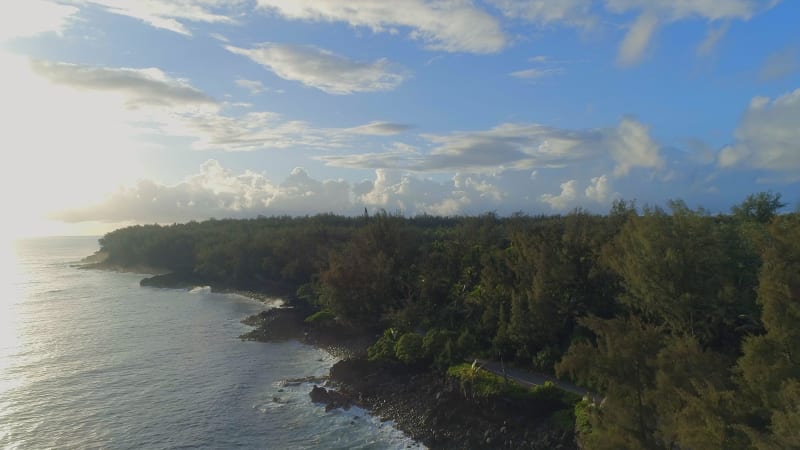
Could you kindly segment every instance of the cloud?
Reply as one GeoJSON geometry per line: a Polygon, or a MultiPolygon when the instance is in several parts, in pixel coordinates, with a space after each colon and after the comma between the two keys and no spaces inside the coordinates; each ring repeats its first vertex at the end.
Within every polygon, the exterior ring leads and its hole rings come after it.
{"type": "Polygon", "coordinates": [[[73,6],[39,0],[3,0],[0,4],[0,42],[20,37],[28,37],[49,32],[62,33],[74,19],[79,9],[73,6]]]}
{"type": "Polygon", "coordinates": [[[710,27],[705,38],[697,48],[697,54],[701,56],[706,56],[710,55],[727,32],[729,28],[730,22],[725,21],[722,25],[715,27],[710,27]]]}
{"type": "Polygon", "coordinates": [[[747,20],[757,13],[770,8],[777,4],[781,0],[700,0],[686,1],[664,0],[606,0],[606,9],[616,13],[625,13],[633,11],[647,11],[655,13],[669,21],[675,21],[695,17],[703,18],[711,21],[725,19],[736,19],[747,20]]]}
{"type": "Polygon", "coordinates": [[[36,73],[53,82],[72,86],[76,88],[96,91],[117,92],[126,95],[126,103],[132,107],[147,105],[170,106],[197,104],[214,105],[216,101],[204,93],[188,84],[186,80],[171,78],[159,69],[155,68],[140,69],[120,68],[108,68],[35,60],[31,60],[31,66],[36,73]]]}
{"type": "Polygon", "coordinates": [[[259,214],[302,214],[317,212],[350,212],[349,187],[347,183],[337,180],[319,181],[312,179],[303,168],[295,168],[283,183],[276,184],[261,174],[249,171],[238,174],[222,167],[218,161],[209,160],[201,166],[199,173],[188,177],[182,182],[174,185],[161,184],[151,180],[141,180],[135,186],[122,187],[112,194],[103,202],[87,208],[66,210],[55,213],[53,217],[68,222],[98,221],[109,222],[129,221],[142,222],[165,222],[184,221],[214,217],[253,217],[259,214]]]}
{"type": "Polygon", "coordinates": [[[790,46],[771,54],[766,58],[759,72],[759,78],[763,81],[771,81],[786,77],[800,69],[800,48],[797,46],[790,46]]]}
{"type": "Polygon", "coordinates": [[[506,197],[502,191],[480,177],[457,174],[449,181],[439,182],[396,171],[377,170],[373,179],[354,184],[341,180],[315,180],[304,168],[295,168],[282,183],[274,183],[262,174],[249,171],[237,173],[225,168],[217,160],[209,160],[200,167],[199,172],[174,185],[168,185],[149,180],[141,180],[133,186],[119,188],[103,201],[89,207],[63,210],[53,214],[54,218],[71,223],[89,221],[114,222],[156,222],[165,223],[209,218],[244,217],[285,214],[300,215],[328,212],[343,214],[359,214],[364,208],[397,211],[410,215],[421,214],[454,215],[469,211],[476,213],[494,209],[506,197]]]}
{"type": "Polygon", "coordinates": [[[593,0],[561,0],[557,1],[547,0],[534,0],[522,2],[517,0],[492,0],[491,3],[501,11],[506,17],[520,19],[542,26],[552,24],[558,24],[587,29],[594,27],[598,20],[591,10],[593,0]]]}
{"type": "Polygon", "coordinates": [[[659,153],[659,147],[650,137],[648,127],[630,118],[624,118],[616,129],[609,133],[608,137],[610,153],[617,163],[614,169],[614,176],[626,176],[632,168],[639,167],[655,169],[663,168],[664,162],[659,153]]]}
{"type": "MultiPolygon", "coordinates": [[[[756,14],[775,6],[781,0],[702,0],[686,1],[664,0],[605,0],[606,7],[611,13],[623,14],[640,11],[640,14],[630,27],[619,48],[618,61],[621,65],[633,65],[641,60],[660,24],[695,18],[705,19],[709,21],[740,19],[746,21],[756,14]]],[[[727,24],[711,30],[699,48],[700,53],[711,50],[721,38],[727,28],[727,24]]]]}
{"type": "Polygon", "coordinates": [[[620,46],[617,58],[618,63],[622,65],[633,65],[641,60],[647,47],[659,24],[659,19],[654,13],[644,13],[637,18],[628,31],[620,46]]]}
{"type": "Polygon", "coordinates": [[[506,45],[506,38],[498,21],[489,14],[473,6],[471,1],[458,0],[443,2],[434,2],[422,0],[406,0],[400,5],[382,0],[351,0],[347,1],[327,0],[257,0],[258,7],[275,13],[287,19],[322,22],[343,22],[355,27],[366,27],[375,32],[396,33],[399,27],[410,29],[409,36],[413,39],[422,40],[428,49],[451,52],[494,53],[503,49],[506,45]]]}
{"type": "Polygon", "coordinates": [[[510,73],[510,76],[517,78],[531,80],[562,74],[565,72],[562,68],[548,68],[542,69],[532,68],[529,69],[517,71],[510,73]]]}
{"type": "Polygon", "coordinates": [[[558,195],[548,194],[543,194],[539,197],[542,201],[550,205],[553,210],[563,211],[576,200],[577,196],[576,186],[578,182],[575,180],[570,180],[560,184],[561,191],[558,195]]]}
{"type": "Polygon", "coordinates": [[[231,46],[224,47],[231,52],[245,56],[266,68],[282,78],[299,82],[331,94],[349,94],[361,92],[389,91],[401,84],[408,75],[405,70],[384,59],[380,59],[373,62],[357,62],[315,46],[271,43],[262,43],[251,49],[247,49],[231,46]]]}
{"type": "Polygon", "coordinates": [[[315,159],[325,162],[327,166],[346,168],[363,169],[395,169],[412,170],[420,164],[424,159],[417,149],[402,143],[395,143],[390,150],[382,152],[366,152],[354,154],[336,155],[323,155],[315,157],[315,159]]]}
{"type": "Polygon", "coordinates": [[[192,35],[191,31],[187,28],[184,22],[216,23],[235,24],[234,14],[238,13],[248,2],[244,0],[142,0],[135,1],[116,0],[77,0],[77,4],[98,6],[110,13],[129,17],[140,20],[150,26],[188,36],[192,35]]]}
{"type": "Polygon", "coordinates": [[[248,90],[251,94],[256,95],[263,93],[266,89],[262,82],[257,80],[237,79],[235,81],[236,85],[244,89],[248,90]]]}
{"type": "Polygon", "coordinates": [[[399,134],[408,130],[410,126],[403,124],[393,123],[381,121],[376,121],[363,125],[347,129],[348,132],[356,134],[376,136],[389,136],[399,134]]]}
{"type": "Polygon", "coordinates": [[[590,200],[600,203],[606,203],[611,195],[611,188],[608,177],[605,174],[598,177],[591,178],[589,186],[584,190],[585,197],[590,200]]]}
{"type": "Polygon", "coordinates": [[[529,170],[539,168],[558,168],[583,162],[608,160],[615,165],[614,172],[616,176],[625,176],[634,168],[660,169],[663,165],[658,146],[652,139],[646,126],[630,118],[624,118],[616,128],[574,130],[556,128],[539,124],[505,123],[485,131],[456,132],[445,135],[425,134],[421,135],[434,147],[427,154],[415,150],[397,148],[381,153],[367,153],[344,155],[327,155],[316,157],[332,167],[400,169],[416,172],[438,172],[495,173],[505,170],[529,170]]]}
{"type": "Polygon", "coordinates": [[[720,150],[718,162],[721,167],[746,167],[781,172],[800,172],[800,152],[798,145],[800,138],[800,88],[774,99],[764,97],[754,97],[751,102],[735,132],[735,143],[720,150]]]}
{"type": "Polygon", "coordinates": [[[231,114],[230,105],[219,102],[190,84],[188,80],[175,78],[156,68],[137,69],[99,67],[34,60],[29,63],[33,73],[53,83],[71,88],[86,94],[107,96],[106,113],[131,127],[137,127],[140,134],[183,137],[190,139],[194,148],[203,150],[248,151],[270,148],[309,147],[316,148],[337,148],[352,143],[359,136],[387,136],[402,132],[406,125],[375,121],[348,128],[316,128],[304,121],[284,119],[280,114],[267,111],[254,111],[241,114],[231,114]]]}

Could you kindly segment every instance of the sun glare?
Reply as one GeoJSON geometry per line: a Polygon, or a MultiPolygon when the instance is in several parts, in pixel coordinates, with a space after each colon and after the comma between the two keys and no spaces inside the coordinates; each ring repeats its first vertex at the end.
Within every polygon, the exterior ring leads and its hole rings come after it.
{"type": "Polygon", "coordinates": [[[0,65],[4,72],[4,82],[0,84],[0,120],[9,125],[0,136],[0,148],[15,150],[14,171],[5,171],[0,180],[3,204],[12,212],[15,223],[8,232],[13,236],[39,234],[54,226],[43,219],[49,212],[89,205],[98,201],[121,184],[130,183],[141,176],[141,165],[136,158],[137,132],[130,124],[130,119],[121,98],[100,93],[89,93],[51,83],[39,76],[32,70],[28,59],[0,51],[0,65]],[[40,228],[32,233],[31,226],[40,228]]]}

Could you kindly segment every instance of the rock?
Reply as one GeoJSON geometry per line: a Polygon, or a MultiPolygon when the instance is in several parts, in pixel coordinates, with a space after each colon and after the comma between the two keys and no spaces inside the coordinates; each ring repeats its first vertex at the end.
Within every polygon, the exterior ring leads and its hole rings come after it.
{"type": "Polygon", "coordinates": [[[326,412],[340,407],[348,411],[352,403],[351,399],[339,392],[325,389],[326,388],[315,385],[314,386],[309,394],[313,403],[324,403],[326,412]]]}
{"type": "Polygon", "coordinates": [[[324,387],[320,387],[315,384],[312,389],[309,395],[310,395],[312,402],[317,403],[327,403],[330,399],[328,392],[324,387]]]}

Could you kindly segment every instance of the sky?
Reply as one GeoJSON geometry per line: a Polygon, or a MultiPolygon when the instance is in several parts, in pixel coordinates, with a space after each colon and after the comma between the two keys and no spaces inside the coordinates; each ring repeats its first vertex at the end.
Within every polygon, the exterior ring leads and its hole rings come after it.
{"type": "Polygon", "coordinates": [[[800,2],[787,0],[115,0],[1,0],[0,11],[0,148],[4,157],[0,201],[8,213],[0,231],[5,236],[103,233],[124,225],[266,215],[361,214],[364,210],[406,214],[562,214],[578,208],[605,213],[615,199],[636,200],[638,205],[664,205],[669,199],[683,199],[690,206],[724,213],[752,192],[780,192],[791,210],[800,202],[800,2]]]}

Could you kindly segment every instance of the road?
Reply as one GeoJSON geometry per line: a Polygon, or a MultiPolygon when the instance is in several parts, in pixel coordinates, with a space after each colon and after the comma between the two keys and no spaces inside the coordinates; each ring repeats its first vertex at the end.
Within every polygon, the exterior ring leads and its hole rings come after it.
{"type": "Polygon", "coordinates": [[[567,381],[561,380],[545,374],[509,367],[505,367],[505,375],[503,370],[503,366],[500,362],[484,360],[479,360],[476,361],[481,368],[500,376],[505,376],[509,379],[521,385],[528,387],[539,385],[543,385],[546,381],[550,381],[557,387],[566,391],[575,393],[582,396],[588,396],[596,403],[600,403],[604,397],[577,386],[567,381]]]}

